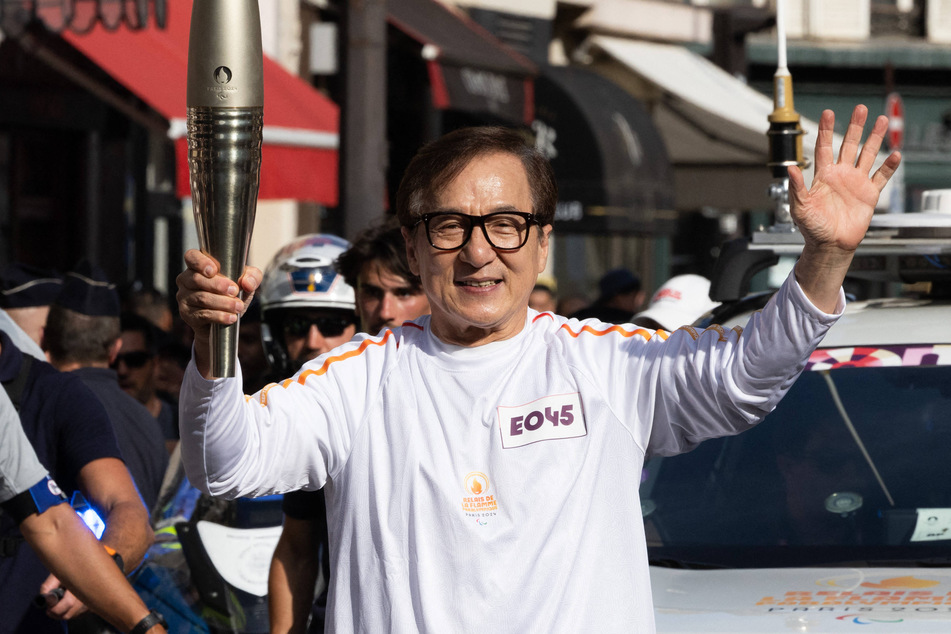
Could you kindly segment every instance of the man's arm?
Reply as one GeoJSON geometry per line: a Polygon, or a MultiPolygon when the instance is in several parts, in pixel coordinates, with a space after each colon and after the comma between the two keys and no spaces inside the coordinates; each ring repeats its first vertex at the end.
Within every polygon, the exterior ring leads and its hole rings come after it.
{"type": "Polygon", "coordinates": [[[853,111],[839,154],[838,161],[834,160],[832,144],[835,113],[828,109],[821,115],[815,153],[815,174],[811,187],[806,189],[801,169],[794,166],[789,168],[791,211],[793,219],[804,239],[805,245],[795,270],[796,279],[806,295],[816,307],[827,313],[835,312],[841,287],[857,247],[865,235],[880,194],[900,163],[900,154],[894,151],[876,172],[869,176],[887,130],[888,120],[883,116],[878,117],[864,146],[858,151],[868,112],[866,106],[858,105],[853,111]]]}
{"type": "Polygon", "coordinates": [[[123,462],[115,458],[100,458],[85,465],[79,472],[79,486],[88,502],[101,513],[106,525],[101,541],[122,555],[125,574],[131,573],[141,562],[146,552],[154,540],[148,512],[123,462]]]}
{"type": "Polygon", "coordinates": [[[283,530],[272,558],[268,580],[268,601],[270,628],[271,633],[304,634],[314,601],[315,589],[319,572],[318,539],[315,521],[285,516],[283,530]]]}
{"type": "MultiPolygon", "coordinates": [[[[104,549],[70,506],[64,503],[28,517],[20,524],[21,533],[47,568],[60,578],[63,584],[87,606],[122,631],[128,632],[148,614],[149,610],[104,549]]],[[[148,630],[152,634],[166,631],[160,625],[148,630]]]]}
{"type": "MultiPolygon", "coordinates": [[[[33,449],[23,431],[16,411],[4,390],[0,390],[0,499],[19,522],[21,534],[47,568],[63,579],[66,587],[70,588],[97,613],[124,632],[131,629],[150,612],[110,557],[48,478],[45,469],[39,462],[33,449]],[[8,507],[15,504],[16,513],[8,507]],[[34,487],[26,485],[32,480],[34,487]]],[[[166,630],[157,626],[148,631],[154,634],[166,630]]]]}
{"type": "MultiPolygon", "coordinates": [[[[149,522],[149,515],[124,464],[118,458],[100,458],[85,465],[79,472],[79,486],[87,500],[102,516],[106,527],[101,539],[102,544],[108,546],[121,556],[125,574],[131,573],[138,565],[155,538],[149,522]]],[[[68,591],[60,601],[46,611],[54,618],[71,619],[83,613],[86,607],[68,591]]],[[[41,586],[40,593],[47,593],[60,586],[60,581],[52,574],[41,586]]]]}

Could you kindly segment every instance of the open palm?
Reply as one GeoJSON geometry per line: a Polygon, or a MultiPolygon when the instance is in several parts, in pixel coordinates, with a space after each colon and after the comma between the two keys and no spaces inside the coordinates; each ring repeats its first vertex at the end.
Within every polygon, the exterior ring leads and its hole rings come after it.
{"type": "Polygon", "coordinates": [[[900,154],[894,151],[873,175],[868,176],[882,143],[888,124],[886,116],[878,117],[866,142],[859,153],[859,145],[867,116],[867,107],[860,105],[855,107],[839,153],[839,159],[835,162],[832,148],[834,113],[830,110],[823,111],[821,118],[815,153],[815,174],[811,187],[806,189],[801,171],[794,166],[789,169],[792,217],[808,246],[853,252],[865,235],[880,194],[900,163],[900,154]]]}

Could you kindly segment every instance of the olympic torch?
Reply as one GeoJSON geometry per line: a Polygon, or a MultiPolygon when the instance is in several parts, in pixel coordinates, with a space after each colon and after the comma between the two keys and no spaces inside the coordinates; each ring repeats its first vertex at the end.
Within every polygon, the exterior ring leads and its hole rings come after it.
{"type": "MultiPolygon", "coordinates": [[[[192,9],[188,54],[187,91],[187,136],[191,194],[201,250],[219,262],[220,274],[237,281],[245,267],[255,215],[260,173],[263,124],[263,58],[258,0],[195,0],[192,9]]],[[[238,323],[228,326],[213,324],[211,330],[211,373],[218,378],[235,376],[238,323]]]]}

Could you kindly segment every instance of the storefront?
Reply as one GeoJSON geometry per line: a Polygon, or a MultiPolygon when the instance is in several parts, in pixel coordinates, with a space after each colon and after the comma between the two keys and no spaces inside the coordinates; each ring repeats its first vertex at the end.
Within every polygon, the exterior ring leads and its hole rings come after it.
{"type": "MultiPolygon", "coordinates": [[[[162,24],[155,16],[140,28],[110,28],[101,21],[80,33],[68,29],[57,35],[35,20],[17,33],[9,32],[0,45],[0,218],[5,231],[4,258],[65,270],[82,257],[92,258],[118,283],[137,281],[166,290],[181,267],[184,226],[190,221],[185,108],[188,38],[191,4],[188,0],[177,0],[166,8],[162,2],[162,24]]],[[[260,199],[290,199],[336,205],[338,108],[309,85],[266,57],[264,61],[265,123],[260,199]]]]}
{"type": "Polygon", "coordinates": [[[612,268],[622,266],[635,270],[648,285],[665,280],[670,271],[669,237],[675,229],[673,173],[664,143],[646,110],[639,102],[613,83],[584,67],[545,67],[536,82],[535,101],[536,117],[532,125],[537,145],[550,159],[558,181],[559,199],[555,222],[554,269],[561,293],[590,292],[600,275],[612,268]]]}
{"type": "Polygon", "coordinates": [[[387,127],[390,145],[388,189],[391,205],[405,167],[420,146],[454,129],[470,125],[504,125],[528,128],[534,117],[534,80],[539,70],[531,61],[505,46],[482,27],[461,13],[433,0],[398,0],[387,3],[388,36],[387,59],[387,127]]]}

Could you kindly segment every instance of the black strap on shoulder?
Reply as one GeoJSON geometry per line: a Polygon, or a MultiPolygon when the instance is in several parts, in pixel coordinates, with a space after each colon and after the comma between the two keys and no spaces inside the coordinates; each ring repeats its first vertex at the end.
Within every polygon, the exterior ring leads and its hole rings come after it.
{"type": "Polygon", "coordinates": [[[3,386],[6,391],[16,410],[19,412],[23,393],[27,383],[34,359],[31,355],[23,353],[21,359],[21,366],[18,375],[10,381],[3,382],[3,386]]]}

